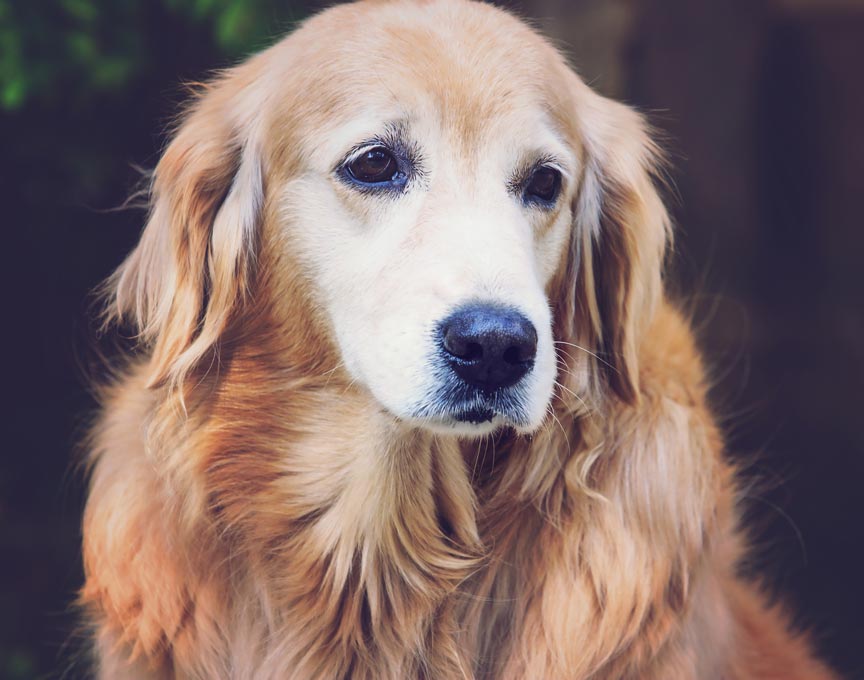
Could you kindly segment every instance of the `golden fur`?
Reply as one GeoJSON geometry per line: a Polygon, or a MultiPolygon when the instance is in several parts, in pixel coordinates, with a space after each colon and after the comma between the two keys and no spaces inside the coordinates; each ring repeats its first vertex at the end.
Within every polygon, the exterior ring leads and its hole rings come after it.
{"type": "Polygon", "coordinates": [[[735,472],[722,456],[723,441],[706,404],[706,380],[689,326],[663,296],[661,269],[669,235],[668,218],[652,181],[657,154],[637,113],[592,93],[542,38],[501,10],[464,0],[396,1],[343,5],[311,19],[295,34],[208,84],[184,119],[155,172],[150,219],[137,248],[106,286],[110,321],[131,325],[142,348],[104,391],[101,418],[92,435],[90,492],[84,520],[85,585],[79,597],[92,629],[100,678],[604,679],[832,678],[802,638],[788,633],[785,619],[735,574],[745,548],[737,530],[735,472]],[[299,217],[278,189],[308,175],[309,148],[363,104],[363,91],[399,88],[400,99],[423,91],[436,105],[458,155],[471,147],[500,107],[524,110],[536,99],[582,164],[557,217],[567,221],[566,240],[549,241],[547,285],[558,363],[557,387],[546,419],[528,435],[503,428],[481,440],[442,435],[390,415],[345,368],[305,250],[296,246],[294,234],[320,228],[299,217]],[[381,73],[404,69],[384,86],[381,73]]]}

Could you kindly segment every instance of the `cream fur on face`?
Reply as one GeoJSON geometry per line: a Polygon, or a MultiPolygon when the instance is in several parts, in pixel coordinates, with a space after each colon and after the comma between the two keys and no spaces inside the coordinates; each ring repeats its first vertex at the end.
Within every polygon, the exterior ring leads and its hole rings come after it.
{"type": "Polygon", "coordinates": [[[305,154],[313,168],[283,188],[281,217],[293,247],[298,246],[333,328],[345,368],[394,416],[440,432],[478,436],[506,424],[526,433],[537,428],[547,413],[556,371],[550,309],[545,290],[561,258],[572,217],[567,203],[576,165],[574,154],[560,140],[539,106],[490,117],[485,131],[467,140],[447,125],[445,113],[431,100],[420,99],[409,111],[386,101],[342,122],[305,154]],[[475,395],[455,405],[447,401],[454,377],[442,362],[438,326],[452,311],[470,303],[489,303],[515,310],[530,321],[537,333],[537,354],[530,372],[515,385],[490,396],[475,395]],[[412,174],[402,192],[365,191],[344,181],[338,172],[343,159],[388,135],[412,151],[412,174]],[[562,175],[563,188],[553,208],[544,209],[525,204],[511,186],[515,174],[536,160],[553,158],[562,175]],[[451,417],[457,406],[463,409],[490,407],[495,417],[480,423],[460,422],[451,417]]]}

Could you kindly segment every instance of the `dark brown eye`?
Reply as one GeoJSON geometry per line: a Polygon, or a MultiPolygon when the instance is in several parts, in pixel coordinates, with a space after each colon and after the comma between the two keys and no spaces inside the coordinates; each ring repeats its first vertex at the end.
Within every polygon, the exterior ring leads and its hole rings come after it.
{"type": "Polygon", "coordinates": [[[400,173],[398,163],[391,152],[387,149],[379,146],[365,151],[346,166],[347,173],[354,180],[363,184],[379,184],[397,181],[402,173],[400,173]]]}
{"type": "Polygon", "coordinates": [[[545,204],[551,204],[556,200],[560,191],[561,183],[561,175],[559,171],[549,166],[540,166],[534,170],[525,185],[524,190],[524,199],[528,202],[533,202],[545,204]]]}

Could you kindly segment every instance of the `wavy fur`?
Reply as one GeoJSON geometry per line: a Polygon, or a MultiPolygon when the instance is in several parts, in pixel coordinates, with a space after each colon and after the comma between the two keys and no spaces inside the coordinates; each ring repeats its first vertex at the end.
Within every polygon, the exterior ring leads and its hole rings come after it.
{"type": "Polygon", "coordinates": [[[638,114],[591,92],[542,38],[505,12],[465,0],[397,1],[343,5],[319,15],[281,43],[218,77],[193,103],[154,173],[149,220],[138,246],[106,285],[109,320],[135,329],[141,349],[102,394],[102,417],[92,436],[90,491],[84,521],[85,584],[79,598],[93,632],[98,672],[102,678],[554,679],[832,678],[808,647],[735,571],[745,551],[737,525],[735,472],[724,459],[722,439],[707,405],[705,375],[688,325],[664,297],[661,274],[671,227],[653,180],[659,154],[638,114]],[[360,80],[375,87],[375,56],[359,67],[353,56],[370,40],[386,54],[411,53],[433,75],[422,88],[440,88],[452,126],[467,144],[495,106],[519,106],[519,69],[507,60],[516,53],[541,65],[539,82],[524,81],[582,162],[570,195],[568,236],[556,248],[546,289],[552,312],[559,375],[548,416],[531,435],[502,429],[479,441],[436,434],[391,416],[346,370],[307,257],[282,224],[301,228],[278,188],[304,175],[311,141],[327,136],[330,121],[351,106],[339,94],[360,80]],[[435,45],[436,32],[465,45],[470,77],[435,45]]]}

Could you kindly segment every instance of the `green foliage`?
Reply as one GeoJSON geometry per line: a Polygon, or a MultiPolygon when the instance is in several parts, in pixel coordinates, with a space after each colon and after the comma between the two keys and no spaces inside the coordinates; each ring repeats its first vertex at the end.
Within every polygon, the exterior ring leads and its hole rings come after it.
{"type": "MultiPolygon", "coordinates": [[[[152,26],[160,16],[188,23],[190,28],[209,37],[214,51],[226,58],[233,59],[262,46],[270,36],[303,11],[302,3],[271,0],[38,0],[0,0],[0,108],[11,110],[19,109],[32,99],[55,100],[59,93],[68,93],[71,87],[80,96],[116,91],[147,71],[152,56],[144,27],[152,26]]],[[[181,50],[183,45],[166,44],[159,46],[166,50],[181,50]]]]}
{"type": "Polygon", "coordinates": [[[36,664],[30,654],[25,650],[17,650],[7,653],[0,653],[0,668],[3,672],[2,675],[10,680],[32,678],[33,676],[36,664]]]}

